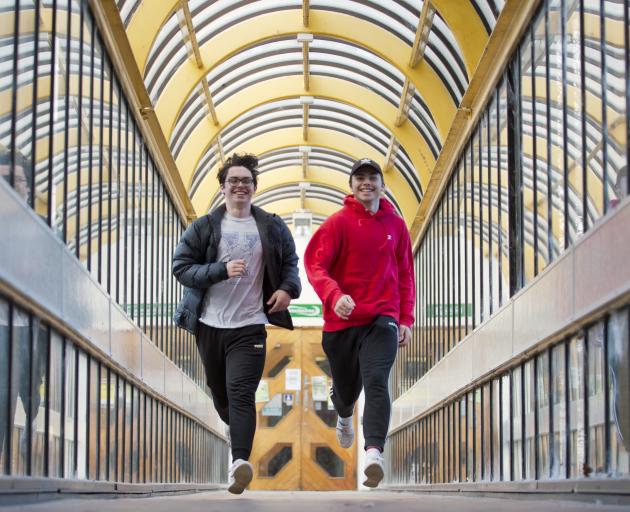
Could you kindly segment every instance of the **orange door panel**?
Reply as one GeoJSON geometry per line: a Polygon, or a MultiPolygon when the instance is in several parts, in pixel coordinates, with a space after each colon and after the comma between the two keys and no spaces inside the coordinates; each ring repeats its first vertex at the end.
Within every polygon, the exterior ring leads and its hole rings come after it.
{"type": "Polygon", "coordinates": [[[349,449],[342,449],[337,442],[335,428],[337,416],[328,398],[330,382],[330,370],[321,346],[321,330],[317,328],[297,328],[294,332],[268,327],[267,356],[262,382],[257,395],[257,431],[250,460],[254,468],[254,479],[249,488],[264,490],[347,490],[356,488],[356,445],[349,449]]]}

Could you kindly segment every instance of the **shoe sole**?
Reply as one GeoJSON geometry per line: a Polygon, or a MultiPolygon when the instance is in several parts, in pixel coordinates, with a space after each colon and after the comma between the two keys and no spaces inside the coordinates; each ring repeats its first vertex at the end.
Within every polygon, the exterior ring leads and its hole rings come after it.
{"type": "Polygon", "coordinates": [[[228,491],[233,494],[241,494],[249,484],[253,477],[253,473],[251,465],[247,464],[242,464],[235,470],[233,475],[234,481],[228,488],[228,491]]]}
{"type": "Polygon", "coordinates": [[[377,487],[384,476],[384,472],[382,467],[378,463],[374,463],[369,465],[365,468],[364,473],[366,479],[363,484],[364,486],[368,487],[373,488],[377,487]]]}

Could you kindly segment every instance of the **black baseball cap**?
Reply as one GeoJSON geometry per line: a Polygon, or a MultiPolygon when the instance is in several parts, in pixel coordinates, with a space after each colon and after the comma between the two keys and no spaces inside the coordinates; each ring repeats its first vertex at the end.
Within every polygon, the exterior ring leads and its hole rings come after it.
{"type": "Polygon", "coordinates": [[[383,174],[380,166],[374,161],[368,158],[363,158],[356,161],[353,165],[351,169],[350,178],[357,172],[361,169],[368,169],[373,171],[380,175],[383,180],[383,174]]]}

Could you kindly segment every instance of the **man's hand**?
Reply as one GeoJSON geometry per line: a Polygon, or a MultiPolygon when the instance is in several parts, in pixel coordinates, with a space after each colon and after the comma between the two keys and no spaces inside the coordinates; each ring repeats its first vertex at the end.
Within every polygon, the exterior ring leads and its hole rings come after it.
{"type": "Polygon", "coordinates": [[[286,310],[291,302],[291,298],[287,292],[283,290],[279,289],[272,294],[271,298],[267,301],[267,305],[272,306],[267,313],[274,313],[286,310]]]}
{"type": "Polygon", "coordinates": [[[334,307],[334,312],[342,319],[347,320],[355,307],[355,303],[350,295],[343,295],[337,302],[334,307]]]}
{"type": "Polygon", "coordinates": [[[403,347],[407,346],[410,341],[412,336],[410,328],[408,326],[400,325],[399,328],[399,336],[398,345],[399,347],[403,347]]]}
{"type": "Polygon", "coordinates": [[[232,261],[227,262],[226,267],[229,278],[236,277],[241,277],[245,275],[246,267],[246,261],[243,259],[230,260],[232,261]]]}

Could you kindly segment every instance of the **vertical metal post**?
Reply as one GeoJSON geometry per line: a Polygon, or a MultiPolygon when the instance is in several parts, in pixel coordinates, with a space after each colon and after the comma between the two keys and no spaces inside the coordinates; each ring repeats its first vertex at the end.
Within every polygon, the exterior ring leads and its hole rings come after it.
{"type": "Polygon", "coordinates": [[[509,229],[510,287],[508,296],[512,297],[523,285],[523,230],[522,165],[521,146],[522,126],[520,106],[520,53],[508,66],[507,81],[508,89],[507,93],[508,115],[507,129],[508,133],[508,161],[509,229]]]}

